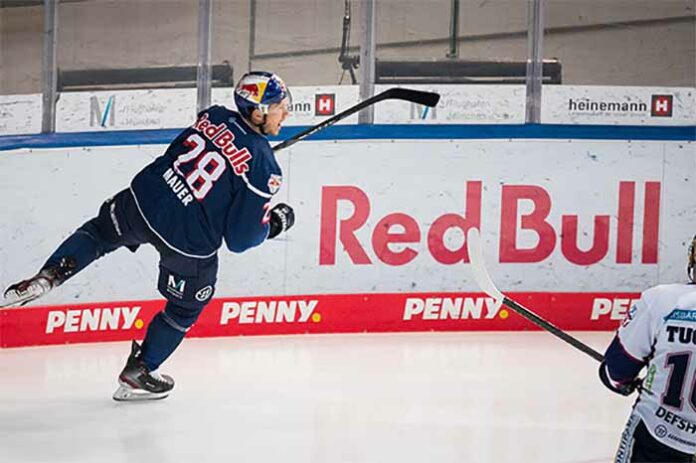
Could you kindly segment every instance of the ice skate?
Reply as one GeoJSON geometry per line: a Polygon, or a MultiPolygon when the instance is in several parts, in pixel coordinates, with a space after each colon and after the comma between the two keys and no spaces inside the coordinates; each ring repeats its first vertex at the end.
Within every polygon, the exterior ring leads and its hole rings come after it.
{"type": "Polygon", "coordinates": [[[161,375],[155,371],[149,371],[141,357],[141,347],[137,342],[133,341],[130,355],[125,366],[118,379],[119,387],[113,395],[113,399],[117,401],[133,401],[162,399],[167,397],[174,386],[174,380],[169,376],[165,375],[161,375]]]}
{"type": "Polygon", "coordinates": [[[54,288],[58,286],[73,273],[76,266],[75,261],[69,258],[62,258],[58,265],[44,268],[32,278],[16,283],[8,287],[4,293],[4,299],[0,308],[13,307],[22,306],[44,295],[54,288]]]}

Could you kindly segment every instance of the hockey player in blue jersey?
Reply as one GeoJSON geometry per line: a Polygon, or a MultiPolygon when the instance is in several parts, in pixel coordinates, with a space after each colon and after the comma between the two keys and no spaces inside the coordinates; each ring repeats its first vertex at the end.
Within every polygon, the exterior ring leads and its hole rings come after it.
{"type": "Polygon", "coordinates": [[[662,462],[684,463],[696,461],[696,235],[689,246],[687,272],[690,282],[686,284],[659,285],[644,291],[639,299],[626,316],[607,350],[599,371],[601,381],[611,390],[622,395],[629,395],[638,388],[640,392],[622,436],[615,459],[615,463],[662,462]],[[644,380],[638,380],[639,372],[647,366],[647,372],[644,380]]]}
{"type": "Polygon", "coordinates": [[[158,289],[167,301],[163,309],[150,321],[142,346],[134,341],[125,367],[119,376],[119,387],[113,398],[117,400],[165,398],[174,385],[172,377],[158,373],[159,366],[173,353],[214,293],[218,269],[217,253],[223,241],[231,252],[240,253],[288,230],[295,223],[292,207],[282,203],[271,207],[271,199],[281,186],[282,173],[265,135],[277,135],[288,113],[289,93],[283,81],[276,75],[265,72],[251,72],[241,78],[233,92],[238,112],[219,106],[213,106],[201,112],[193,125],[181,132],[164,153],[136,175],[128,188],[118,193],[102,205],[97,216],[84,224],[61,244],[35,276],[10,286],[5,292],[5,306],[23,305],[43,295],[79,272],[96,259],[123,246],[134,252],[142,243],[154,246],[160,255],[158,289]]]}

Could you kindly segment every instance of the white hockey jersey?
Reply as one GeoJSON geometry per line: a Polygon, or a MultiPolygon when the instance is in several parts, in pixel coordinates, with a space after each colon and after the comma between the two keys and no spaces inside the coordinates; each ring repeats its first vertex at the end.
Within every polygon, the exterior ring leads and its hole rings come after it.
{"type": "MultiPolygon", "coordinates": [[[[674,284],[656,286],[643,292],[640,299],[630,310],[617,332],[618,339],[626,354],[641,363],[647,362],[647,371],[641,392],[634,407],[634,413],[640,417],[651,434],[662,443],[683,452],[692,454],[696,452],[696,285],[674,284]]],[[[607,363],[610,371],[613,365],[607,363]]]]}

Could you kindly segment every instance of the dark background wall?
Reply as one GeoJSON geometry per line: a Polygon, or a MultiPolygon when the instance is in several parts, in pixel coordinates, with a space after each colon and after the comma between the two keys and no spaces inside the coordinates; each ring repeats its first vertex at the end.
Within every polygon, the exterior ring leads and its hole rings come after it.
{"type": "MultiPolygon", "coordinates": [[[[544,57],[560,59],[563,69],[563,82],[568,84],[667,86],[696,86],[695,0],[547,0],[544,57]]],[[[344,0],[257,0],[254,39],[250,38],[251,0],[214,0],[214,20],[213,62],[230,61],[237,76],[248,69],[251,40],[257,57],[250,63],[253,68],[277,71],[292,85],[323,85],[340,83],[342,71],[337,60],[344,8],[344,0]]],[[[197,60],[197,40],[198,0],[73,0],[59,5],[59,41],[58,64],[61,69],[81,69],[194,65],[197,60]]],[[[452,0],[375,0],[377,11],[377,58],[408,60],[445,59],[449,50],[448,39],[452,0]]],[[[461,59],[505,60],[525,61],[527,54],[527,2],[523,0],[461,0],[459,55],[461,59]]],[[[41,89],[41,70],[43,7],[35,2],[5,2],[0,10],[0,94],[38,93],[41,89]]],[[[354,0],[351,45],[359,45],[358,2],[354,0]]]]}

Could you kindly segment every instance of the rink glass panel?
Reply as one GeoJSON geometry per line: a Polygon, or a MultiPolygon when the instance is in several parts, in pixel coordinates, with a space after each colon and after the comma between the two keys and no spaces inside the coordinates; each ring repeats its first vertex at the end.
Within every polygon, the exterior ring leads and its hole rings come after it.
{"type": "Polygon", "coordinates": [[[569,85],[587,85],[693,87],[696,83],[696,33],[694,5],[693,0],[665,0],[657,2],[650,0],[597,0],[581,2],[574,0],[547,0],[544,45],[544,58],[557,58],[563,66],[563,83],[569,85]]]}

